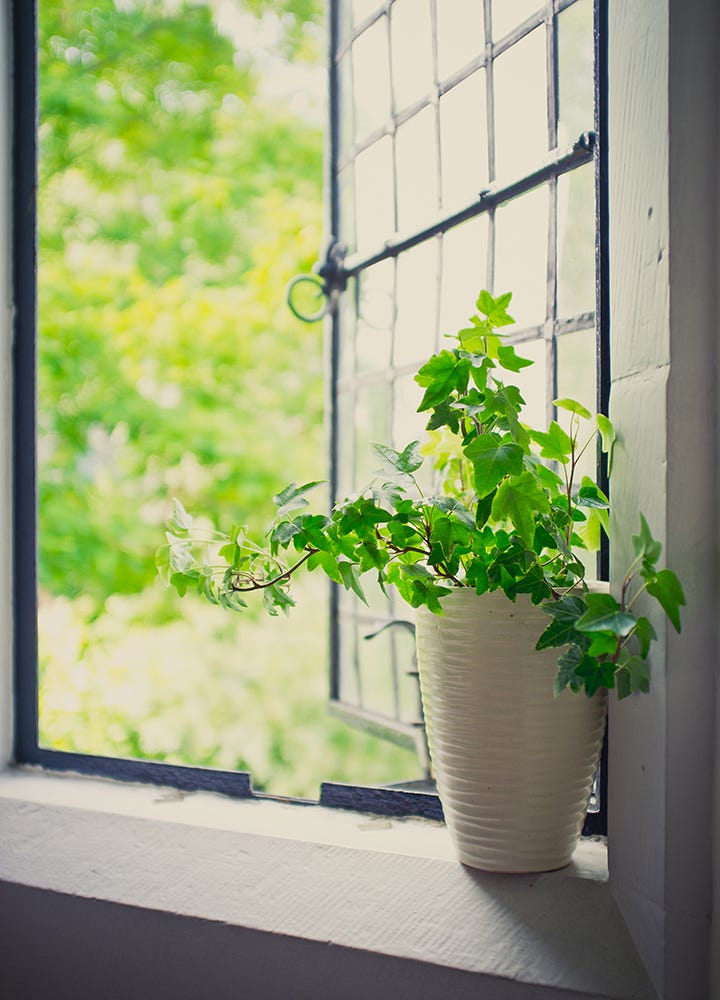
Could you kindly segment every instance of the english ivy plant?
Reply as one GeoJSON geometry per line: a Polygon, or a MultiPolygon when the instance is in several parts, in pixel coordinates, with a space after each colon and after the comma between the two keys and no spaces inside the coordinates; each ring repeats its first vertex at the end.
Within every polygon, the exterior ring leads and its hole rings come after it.
{"type": "Polygon", "coordinates": [[[273,498],[277,510],[263,547],[254,543],[240,524],[223,533],[193,520],[178,500],[156,560],[160,575],[182,595],[192,588],[212,603],[233,610],[244,610],[249,593],[261,591],[266,610],[273,615],[294,605],[289,582],[298,569],[318,570],[365,601],[361,577],[372,572],[383,589],[392,584],[408,604],[442,614],[442,599],[455,587],[473,588],[478,594],[501,589],[511,601],[523,593],[546,610],[550,621],[537,641],[537,648],[561,648],[554,690],[594,693],[600,688],[616,688],[620,698],[649,688],[648,651],[656,634],[648,618],[632,611],[642,591],[658,600],[675,629],[680,630],[680,606],[685,603],[681,585],[672,570],[656,568],[662,550],[642,516],[634,544],[636,557],[625,578],[619,598],[588,591],[581,553],[599,547],[601,531],[608,532],[608,500],[595,481],[585,475],[577,482],[578,463],[586,450],[599,444],[610,460],[616,435],[610,421],[571,399],[554,400],[560,417],[543,430],[532,429],[520,419],[524,402],[519,388],[502,380],[503,372],[517,373],[531,363],[503,341],[504,328],[515,322],[507,311],[512,295],[493,296],[483,290],[467,327],[458,332],[454,345],[432,356],[414,376],[424,392],[418,411],[428,414],[426,442],[413,441],[401,450],[377,443],[372,447],[379,466],[376,478],[360,494],[339,501],[329,514],[311,512],[307,496],[319,483],[291,484],[273,498]],[[419,472],[426,461],[431,466],[433,489],[423,489],[419,472]]]}

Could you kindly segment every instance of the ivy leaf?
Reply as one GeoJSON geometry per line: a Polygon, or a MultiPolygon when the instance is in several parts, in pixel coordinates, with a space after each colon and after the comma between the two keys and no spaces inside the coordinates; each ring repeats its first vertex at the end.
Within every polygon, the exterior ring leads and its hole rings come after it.
{"type": "Polygon", "coordinates": [[[640,617],[637,621],[635,628],[632,633],[638,640],[640,651],[640,656],[643,658],[647,657],[650,647],[652,641],[657,639],[657,634],[651,622],[645,617],[640,617]]]}
{"type": "Polygon", "coordinates": [[[413,441],[401,452],[382,444],[371,444],[371,448],[374,454],[381,462],[385,469],[405,475],[410,475],[422,466],[423,462],[419,441],[413,441]]]}
{"type": "Polygon", "coordinates": [[[317,551],[310,556],[307,563],[309,572],[320,566],[324,573],[333,581],[339,584],[343,584],[344,580],[338,566],[338,561],[330,552],[324,551],[317,551]]]}
{"type": "Polygon", "coordinates": [[[609,504],[608,499],[603,492],[589,477],[584,476],[575,501],[579,506],[592,508],[605,509],[609,508],[609,504]]]}
{"type": "Polygon", "coordinates": [[[619,667],[615,675],[618,699],[621,700],[627,697],[632,693],[638,691],[645,693],[649,691],[651,677],[649,664],[643,657],[635,655],[631,657],[619,667]]]}
{"type": "Polygon", "coordinates": [[[317,487],[317,486],[322,485],[322,481],[314,481],[298,486],[293,482],[279,493],[273,497],[273,502],[279,508],[276,515],[276,520],[283,518],[289,513],[309,505],[304,495],[317,487]]]}
{"type": "Polygon", "coordinates": [[[565,688],[570,687],[572,691],[578,692],[582,686],[575,672],[585,656],[583,649],[577,645],[573,645],[558,658],[558,671],[554,680],[553,689],[554,696],[558,697],[565,688]]]}
{"type": "Polygon", "coordinates": [[[267,613],[272,616],[277,616],[279,608],[286,615],[291,607],[295,606],[295,602],[282,585],[276,583],[271,585],[263,590],[263,604],[267,613]]]}
{"type": "Polygon", "coordinates": [[[420,369],[415,377],[415,381],[422,387],[427,387],[418,409],[418,413],[434,408],[447,399],[454,390],[464,394],[467,388],[469,377],[470,364],[467,359],[459,357],[458,352],[444,350],[430,358],[420,369]]]}
{"type": "Polygon", "coordinates": [[[525,471],[518,476],[504,480],[498,488],[492,507],[492,515],[497,521],[510,520],[518,533],[528,547],[532,547],[535,528],[535,518],[537,514],[549,512],[549,502],[545,493],[537,483],[532,473],[525,471]]]}
{"type": "Polygon", "coordinates": [[[671,569],[663,569],[657,573],[647,585],[647,592],[659,601],[677,632],[681,633],[680,606],[686,604],[684,593],[678,578],[671,569]]]}
{"type": "Polygon", "coordinates": [[[499,346],[497,350],[497,355],[499,363],[505,369],[517,373],[526,367],[530,366],[535,362],[517,355],[513,347],[509,346],[499,346]]]}
{"type": "Polygon", "coordinates": [[[640,532],[632,537],[633,548],[636,556],[651,563],[656,563],[662,551],[662,544],[658,541],[654,539],[644,515],[640,513],[640,532]]]}
{"type": "Polygon", "coordinates": [[[602,451],[608,455],[608,475],[610,475],[612,468],[612,461],[614,446],[616,439],[616,432],[610,420],[603,414],[597,414],[596,421],[601,437],[601,445],[602,451]]]}
{"type": "Polygon", "coordinates": [[[343,561],[339,561],[338,565],[342,578],[342,582],[346,590],[353,590],[364,604],[369,605],[359,580],[359,569],[357,565],[353,563],[343,561]]]}
{"type": "Polygon", "coordinates": [[[171,531],[176,535],[186,535],[192,527],[193,519],[187,512],[182,504],[178,499],[173,498],[173,513],[167,524],[171,531]]]}
{"type": "Polygon", "coordinates": [[[591,419],[592,415],[588,409],[575,400],[568,398],[561,398],[553,401],[553,405],[558,408],[568,411],[586,419],[591,419]]]}
{"type": "Polygon", "coordinates": [[[608,594],[587,594],[585,598],[587,606],[587,612],[576,622],[576,628],[583,633],[604,632],[610,632],[617,636],[623,637],[628,635],[635,627],[637,622],[634,616],[622,610],[615,598],[608,594]]]}
{"type": "Polygon", "coordinates": [[[557,600],[543,604],[543,610],[552,617],[552,620],[538,639],[536,646],[538,650],[567,644],[573,637],[576,623],[582,616],[587,608],[585,602],[580,596],[565,595],[557,600]]]}
{"type": "Polygon", "coordinates": [[[457,499],[446,496],[430,497],[426,501],[426,505],[437,509],[446,514],[452,514],[462,523],[473,529],[475,525],[475,520],[471,511],[457,499]]]}
{"type": "Polygon", "coordinates": [[[506,310],[512,299],[512,293],[505,293],[496,299],[486,290],[482,290],[476,303],[476,308],[487,317],[493,327],[499,327],[512,324],[516,321],[508,315],[506,310]]]}
{"type": "Polygon", "coordinates": [[[589,655],[598,657],[606,655],[611,655],[615,653],[618,646],[618,637],[614,634],[610,632],[594,632],[592,636],[588,650],[589,655]]]}
{"type": "Polygon", "coordinates": [[[522,470],[523,462],[523,449],[513,442],[504,441],[494,434],[481,434],[472,440],[464,450],[467,458],[473,463],[475,487],[479,498],[483,498],[493,491],[506,476],[519,474],[522,470]]]}
{"type": "Polygon", "coordinates": [[[570,438],[556,421],[551,421],[547,432],[531,430],[529,432],[531,439],[541,446],[541,457],[567,464],[572,450],[572,443],[570,438]]]}
{"type": "Polygon", "coordinates": [[[610,661],[599,659],[586,653],[583,657],[576,669],[576,675],[584,679],[587,696],[593,696],[599,688],[603,687],[611,689],[615,687],[615,665],[610,661]]]}

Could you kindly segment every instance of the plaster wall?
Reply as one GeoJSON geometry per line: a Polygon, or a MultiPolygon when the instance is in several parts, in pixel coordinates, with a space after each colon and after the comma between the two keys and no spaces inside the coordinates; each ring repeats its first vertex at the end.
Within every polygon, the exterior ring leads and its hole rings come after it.
{"type": "Polygon", "coordinates": [[[653,685],[649,697],[629,699],[614,708],[611,718],[611,763],[610,868],[615,894],[660,997],[707,998],[711,901],[714,706],[717,639],[715,610],[718,521],[716,477],[717,435],[717,124],[720,9],[714,0],[640,0],[630,5],[610,5],[610,195],[612,372],[611,415],[621,435],[612,479],[616,529],[613,536],[612,577],[617,587],[632,557],[630,539],[640,509],[665,547],[665,557],[682,578],[688,602],[679,637],[648,604],[646,608],[661,638],[653,658],[653,685]]]}
{"type": "Polygon", "coordinates": [[[12,332],[10,249],[11,232],[9,158],[4,152],[10,150],[9,100],[10,96],[9,6],[7,0],[0,0],[0,151],[4,151],[0,158],[0,761],[9,760],[11,753],[12,740],[11,681],[12,677],[11,560],[11,491],[10,478],[11,456],[11,354],[12,332]]]}

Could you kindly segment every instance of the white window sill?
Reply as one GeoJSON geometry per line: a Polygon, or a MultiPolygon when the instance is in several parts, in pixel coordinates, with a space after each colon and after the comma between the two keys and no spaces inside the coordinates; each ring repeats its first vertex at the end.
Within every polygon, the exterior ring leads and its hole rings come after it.
{"type": "MultiPolygon", "coordinates": [[[[541,997],[645,998],[653,995],[609,890],[604,844],[584,841],[570,866],[558,872],[532,876],[502,876],[472,871],[454,861],[446,829],[438,824],[417,820],[386,820],[340,811],[282,803],[230,800],[210,793],[190,792],[9,769],[0,775],[0,881],[167,915],[208,921],[239,932],[253,931],[436,967],[437,974],[465,973],[453,986],[452,996],[541,997]]],[[[268,993],[245,993],[248,997],[281,995],[268,972],[268,993]]],[[[339,992],[344,997],[383,995],[368,986],[368,992],[339,992]]],[[[439,995],[419,989],[412,992],[415,998],[439,995]]],[[[305,996],[296,969],[297,996],[305,996]]],[[[313,964],[324,961],[313,949],[313,964]]]]}

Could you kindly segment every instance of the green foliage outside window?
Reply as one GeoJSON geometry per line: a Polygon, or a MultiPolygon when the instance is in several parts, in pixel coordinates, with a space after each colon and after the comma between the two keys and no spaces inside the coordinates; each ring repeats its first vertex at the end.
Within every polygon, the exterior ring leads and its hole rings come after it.
{"type": "Polygon", "coordinates": [[[324,621],[308,621],[296,664],[264,662],[263,623],[211,625],[200,608],[178,608],[156,583],[153,559],[157,528],[176,493],[224,518],[240,503],[257,529],[268,519],[268,498],[290,477],[325,471],[321,326],[306,327],[291,318],[283,299],[289,277],[310,267],[322,243],[322,108],[308,111],[296,102],[297,80],[317,71],[324,88],[324,46],[320,0],[246,0],[233,4],[161,0],[40,0],[39,393],[41,740],[59,749],[170,759],[215,766],[252,768],[260,785],[290,794],[314,794],[323,757],[330,765],[324,776],[348,780],[395,780],[417,773],[412,755],[354,733],[326,718],[324,658],[324,621]],[[319,758],[303,765],[300,751],[314,738],[319,758]]]}

